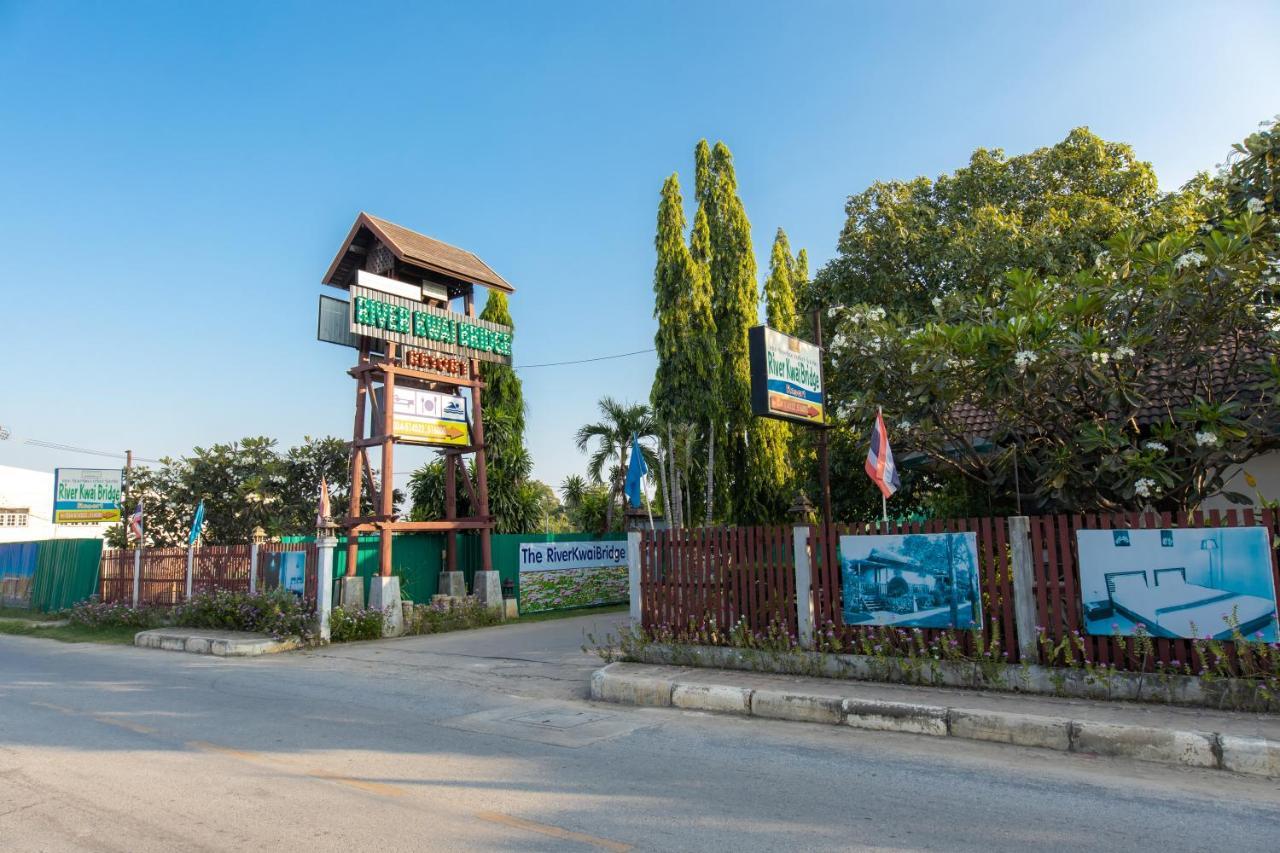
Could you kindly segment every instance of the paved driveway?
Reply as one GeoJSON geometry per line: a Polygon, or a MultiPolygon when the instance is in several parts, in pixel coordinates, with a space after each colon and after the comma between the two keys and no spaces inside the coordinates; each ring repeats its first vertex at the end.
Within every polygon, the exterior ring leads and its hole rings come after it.
{"type": "Polygon", "coordinates": [[[995,745],[678,711],[592,704],[581,699],[594,658],[580,651],[583,633],[618,625],[621,616],[591,617],[238,660],[0,635],[0,850],[9,851],[353,851],[650,849],[679,851],[878,850],[1014,851],[1265,850],[1280,837],[1280,794],[1274,781],[995,745]]]}

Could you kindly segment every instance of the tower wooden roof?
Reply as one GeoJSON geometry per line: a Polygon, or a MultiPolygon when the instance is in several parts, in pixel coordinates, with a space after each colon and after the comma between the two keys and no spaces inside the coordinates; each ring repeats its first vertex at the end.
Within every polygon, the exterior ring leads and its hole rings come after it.
{"type": "Polygon", "coordinates": [[[461,283],[473,283],[510,293],[515,291],[511,285],[475,254],[371,215],[361,211],[321,283],[343,288],[349,287],[357,270],[362,268],[363,258],[375,240],[387,247],[399,262],[422,273],[425,278],[438,280],[442,277],[461,283]]]}

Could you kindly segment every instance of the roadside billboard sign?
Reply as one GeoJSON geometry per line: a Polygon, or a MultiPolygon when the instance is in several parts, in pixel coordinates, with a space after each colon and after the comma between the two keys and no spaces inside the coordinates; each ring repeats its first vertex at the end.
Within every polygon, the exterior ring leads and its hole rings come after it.
{"type": "Polygon", "coordinates": [[[53,520],[55,524],[90,524],[119,522],[121,518],[122,469],[109,469],[55,468],[53,520]]]}
{"type": "Polygon", "coordinates": [[[350,288],[349,317],[349,330],[354,334],[453,355],[505,364],[512,363],[512,331],[510,327],[430,306],[422,301],[353,284],[350,288]]]}
{"type": "MultiPolygon", "coordinates": [[[[437,446],[471,446],[471,432],[466,399],[460,396],[412,388],[394,387],[392,417],[392,432],[401,442],[437,446]]],[[[379,388],[378,395],[380,404],[382,395],[379,388]]]]}
{"type": "Polygon", "coordinates": [[[764,326],[750,328],[748,334],[752,410],[754,415],[819,426],[824,423],[824,394],[820,348],[811,343],[764,326]]]}

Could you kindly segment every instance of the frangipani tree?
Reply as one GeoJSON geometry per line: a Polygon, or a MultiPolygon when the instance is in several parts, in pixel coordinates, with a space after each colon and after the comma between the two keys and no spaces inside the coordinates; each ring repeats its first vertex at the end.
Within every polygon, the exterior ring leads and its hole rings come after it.
{"type": "Polygon", "coordinates": [[[1016,463],[1022,490],[1039,509],[1088,511],[1152,506],[1171,509],[1191,508],[1220,491],[1239,466],[1260,453],[1280,447],[1280,413],[1275,406],[1280,380],[1277,290],[1276,232],[1269,205],[1244,199],[1213,227],[1147,240],[1131,229],[1112,237],[1092,268],[1061,276],[1043,276],[1027,270],[1012,271],[986,292],[932,299],[934,315],[926,321],[867,305],[837,311],[828,384],[840,418],[853,428],[864,428],[883,405],[900,459],[916,453],[994,489],[1013,491],[1016,463]]]}

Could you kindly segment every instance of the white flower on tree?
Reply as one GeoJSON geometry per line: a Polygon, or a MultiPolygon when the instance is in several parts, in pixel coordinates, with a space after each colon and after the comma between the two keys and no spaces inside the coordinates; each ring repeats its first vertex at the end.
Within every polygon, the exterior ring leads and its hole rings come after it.
{"type": "Polygon", "coordinates": [[[1264,212],[1266,208],[1265,203],[1262,199],[1254,197],[1249,199],[1246,205],[1248,212],[1255,214],[1260,214],[1264,212]]]}
{"type": "Polygon", "coordinates": [[[1015,353],[1014,358],[1015,367],[1024,372],[1028,366],[1036,362],[1039,358],[1038,354],[1033,351],[1027,350],[1022,350],[1015,353]]]}
{"type": "Polygon", "coordinates": [[[1150,498],[1154,493],[1156,485],[1155,481],[1149,478],[1140,478],[1135,482],[1134,489],[1136,495],[1143,498],[1150,498]]]}
{"type": "Polygon", "coordinates": [[[1161,453],[1165,453],[1168,451],[1168,447],[1162,442],[1154,440],[1149,440],[1143,444],[1143,448],[1149,451],[1161,453]]]}
{"type": "Polygon", "coordinates": [[[1194,267],[1198,267],[1202,265],[1207,261],[1207,257],[1203,253],[1194,250],[1185,253],[1178,258],[1174,263],[1175,270],[1180,271],[1189,266],[1194,267]]]}
{"type": "Polygon", "coordinates": [[[1095,352],[1091,353],[1091,360],[1095,363],[1104,365],[1108,364],[1111,358],[1111,354],[1107,352],[1104,351],[1100,352],[1095,352]]]}
{"type": "Polygon", "coordinates": [[[942,299],[936,296],[931,299],[932,304],[935,309],[941,309],[942,305],[942,299]]]}
{"type": "Polygon", "coordinates": [[[1125,358],[1130,358],[1135,355],[1135,351],[1127,346],[1123,345],[1116,348],[1112,355],[1117,360],[1121,360],[1125,358]]]}
{"type": "Polygon", "coordinates": [[[1220,442],[1219,436],[1215,433],[1210,431],[1197,431],[1195,434],[1195,441],[1198,446],[1205,447],[1212,447],[1217,446],[1220,442]]]}

